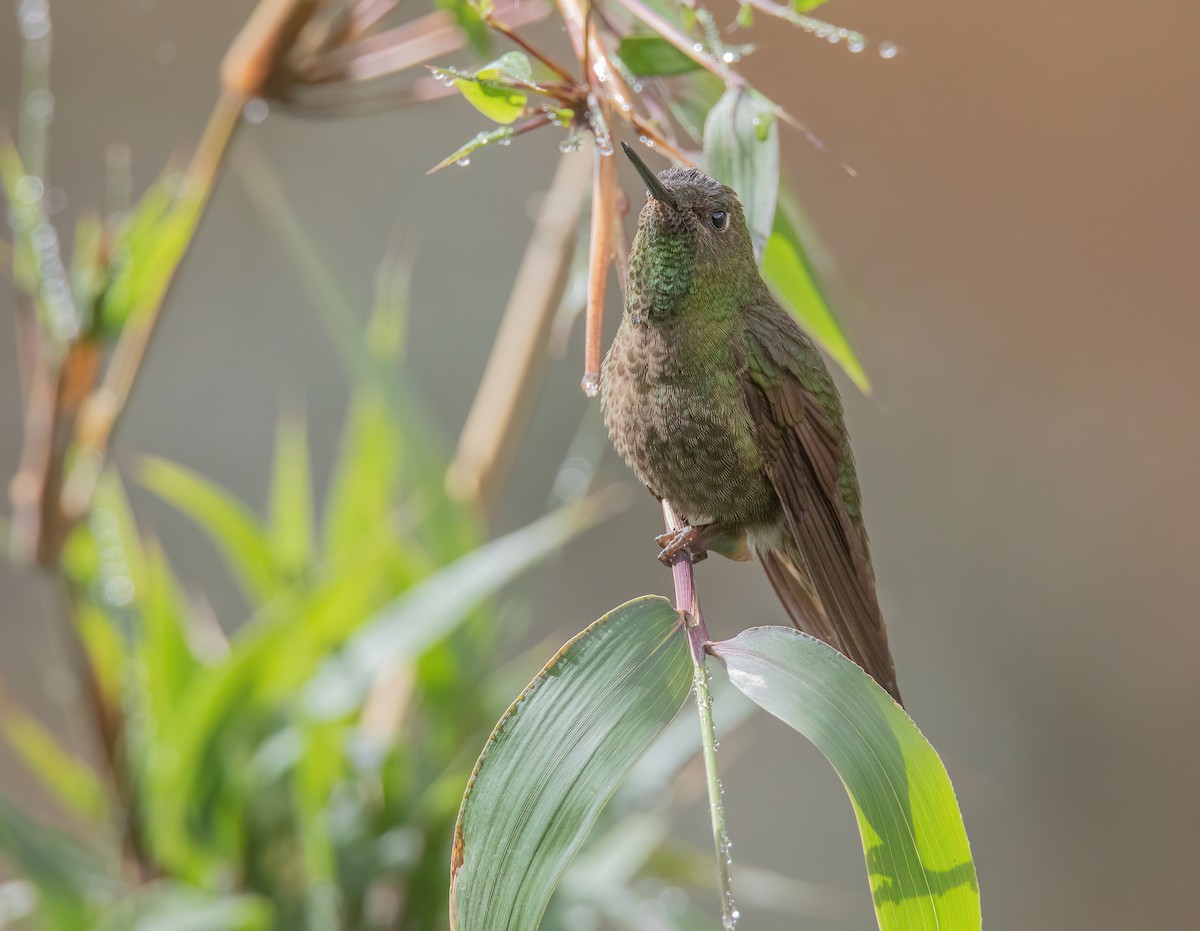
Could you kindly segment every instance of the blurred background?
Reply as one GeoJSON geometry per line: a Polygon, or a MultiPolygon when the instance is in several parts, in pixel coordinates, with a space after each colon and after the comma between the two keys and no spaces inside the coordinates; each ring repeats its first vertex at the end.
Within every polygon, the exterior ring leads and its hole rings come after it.
{"type": "MultiPolygon", "coordinates": [[[[1183,928],[1193,924],[1196,856],[1200,624],[1198,471],[1200,467],[1200,316],[1189,266],[1200,229],[1197,29],[1200,13],[1160,0],[1121,14],[1078,3],[880,3],[834,0],[821,15],[901,47],[895,59],[857,55],[773,23],[758,26],[743,72],[821,137],[833,158],[783,128],[784,171],[849,286],[833,296],[874,385],[868,398],[842,378],[882,601],[908,709],[941,754],[955,783],[973,847],[990,928],[1183,928]]],[[[416,251],[409,326],[410,368],[450,446],[469,408],[548,177],[563,156],[539,133],[429,178],[424,172],[481,127],[479,115],[451,98],[419,108],[337,120],[302,119],[275,112],[240,136],[276,165],[299,220],[364,307],[387,244],[402,229],[416,251]]],[[[350,386],[293,270],[232,172],[225,174],[171,296],[116,445],[118,466],[148,452],[185,464],[255,503],[264,500],[274,421],[282,408],[306,411],[318,488],[327,480],[350,386]]],[[[137,191],[196,139],[216,92],[216,69],[249,4],[168,0],[56,0],[51,179],[67,196],[65,218],[102,203],[106,148],[128,143],[137,191]]],[[[843,789],[817,751],[760,714],[738,730],[725,763],[728,812],[738,860],[845,891],[836,914],[797,918],[749,910],[744,929],[870,927],[861,851],[843,789]]],[[[660,517],[650,498],[633,490],[629,509],[571,544],[530,586],[532,622],[520,641],[501,645],[506,659],[547,638],[563,640],[609,608],[642,592],[669,592],[670,576],[653,558],[660,517]]],[[[85,730],[61,689],[62,650],[35,575],[0,565],[0,672],[5,690],[71,742],[85,730]]],[[[579,326],[550,371],[491,532],[513,529],[539,514],[582,415],[598,425],[600,408],[579,392],[583,335],[579,326]]],[[[205,538],[176,512],[134,489],[137,518],[161,538],[188,591],[202,592],[226,627],[245,615],[245,604],[205,538]]],[[[783,618],[759,570],[710,559],[698,569],[698,585],[714,636],[783,618]]],[[[0,475],[11,476],[19,464],[20,412],[12,328],[0,325],[0,475]]],[[[19,41],[12,9],[0,11],[0,126],[16,124],[19,41]]],[[[2,746],[0,780],[6,793],[55,818],[45,792],[2,746]]],[[[620,462],[606,449],[598,480],[633,484],[620,462]]],[[[529,31],[565,50],[553,19],[529,31]]],[[[680,830],[703,842],[703,819],[683,818],[680,830]]],[[[637,202],[642,189],[622,165],[622,185],[637,202]]],[[[605,342],[618,319],[613,287],[605,342]]]]}

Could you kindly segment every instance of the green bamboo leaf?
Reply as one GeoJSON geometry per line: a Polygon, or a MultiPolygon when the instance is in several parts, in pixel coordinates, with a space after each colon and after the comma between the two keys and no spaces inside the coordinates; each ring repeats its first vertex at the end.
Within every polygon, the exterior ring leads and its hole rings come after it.
{"type": "Polygon", "coordinates": [[[443,169],[456,162],[460,162],[465,165],[471,154],[480,149],[495,143],[507,145],[515,133],[511,126],[502,126],[489,132],[481,132],[425,173],[432,174],[443,169]]]}
{"type": "Polygon", "coordinates": [[[822,291],[800,235],[801,219],[797,210],[784,198],[775,214],[774,225],[762,258],[762,272],[765,279],[784,306],[794,314],[805,329],[829,354],[864,393],[870,393],[870,383],[839,321],[829,306],[822,291]]]}
{"type": "Polygon", "coordinates": [[[861,668],[829,646],[792,628],[760,627],[747,630],[731,640],[713,645],[713,652],[724,665],[733,684],[763,708],[810,739],[831,762],[844,783],[858,819],[879,927],[884,931],[975,931],[982,926],[978,883],[963,822],[949,777],[938,755],[901,707],[861,668]]]}
{"type": "Polygon", "coordinates": [[[243,505],[223,489],[192,471],[163,459],[148,457],[143,462],[138,476],[142,485],[186,515],[208,534],[232,572],[249,596],[261,602],[279,590],[280,582],[272,558],[270,542],[261,522],[243,505]]]}
{"type": "Polygon", "coordinates": [[[620,39],[619,56],[631,73],[641,76],[671,76],[690,72],[698,69],[700,65],[669,42],[656,34],[631,34],[620,39]]]}
{"type": "Polygon", "coordinates": [[[654,596],[628,601],[572,639],[526,688],[497,724],[471,776],[458,816],[452,862],[451,927],[457,931],[536,928],[559,880],[600,812],[625,775],[674,718],[690,692],[692,665],[678,613],[665,598],[654,596]]]}
{"type": "Polygon", "coordinates": [[[735,190],[743,204],[756,255],[761,258],[774,224],[779,185],[780,157],[777,119],[774,105],[759,93],[745,88],[729,88],[708,113],[704,127],[704,154],[706,167],[710,174],[735,190]]]}
{"type": "Polygon", "coordinates": [[[289,579],[299,579],[310,568],[315,548],[313,495],[306,428],[302,419],[284,415],[277,424],[270,495],[269,539],[274,565],[289,579]]]}
{"type": "Polygon", "coordinates": [[[528,99],[527,92],[539,90],[533,82],[531,62],[523,52],[509,51],[472,74],[452,69],[431,69],[440,77],[451,82],[476,109],[497,123],[510,124],[525,110],[528,99]]]}

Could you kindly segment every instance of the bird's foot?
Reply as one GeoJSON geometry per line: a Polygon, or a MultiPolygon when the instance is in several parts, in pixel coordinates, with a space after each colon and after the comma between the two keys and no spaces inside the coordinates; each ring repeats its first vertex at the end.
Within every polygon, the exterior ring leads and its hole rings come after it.
{"type": "Polygon", "coordinates": [[[675,556],[686,551],[694,563],[707,558],[707,545],[712,524],[696,526],[687,525],[675,532],[666,532],[655,537],[655,543],[662,548],[657,558],[665,565],[670,566],[675,556]]]}

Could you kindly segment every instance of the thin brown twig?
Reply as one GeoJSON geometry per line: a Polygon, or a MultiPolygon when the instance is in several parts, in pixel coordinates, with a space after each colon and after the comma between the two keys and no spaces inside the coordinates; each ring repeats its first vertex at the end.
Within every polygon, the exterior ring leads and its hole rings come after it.
{"type": "Polygon", "coordinates": [[[574,77],[562,66],[549,56],[528,42],[518,34],[507,24],[497,18],[493,13],[489,13],[485,20],[486,24],[503,35],[557,74],[565,81],[571,84],[575,83],[574,77]]]}

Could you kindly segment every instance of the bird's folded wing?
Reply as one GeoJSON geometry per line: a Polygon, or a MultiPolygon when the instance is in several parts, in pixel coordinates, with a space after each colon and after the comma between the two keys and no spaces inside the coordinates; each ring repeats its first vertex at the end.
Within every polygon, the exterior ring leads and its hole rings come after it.
{"type": "Polygon", "coordinates": [[[788,597],[780,596],[797,626],[827,641],[860,665],[899,701],[894,668],[878,603],[866,536],[858,512],[858,488],[835,387],[816,350],[786,313],[774,308],[764,308],[748,315],[750,350],[742,383],[748,409],[757,429],[769,477],[783,507],[796,550],[762,559],[773,586],[790,591],[801,585],[806,574],[820,599],[825,617],[791,610],[788,597]]]}

